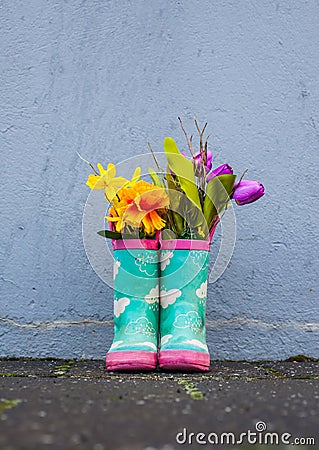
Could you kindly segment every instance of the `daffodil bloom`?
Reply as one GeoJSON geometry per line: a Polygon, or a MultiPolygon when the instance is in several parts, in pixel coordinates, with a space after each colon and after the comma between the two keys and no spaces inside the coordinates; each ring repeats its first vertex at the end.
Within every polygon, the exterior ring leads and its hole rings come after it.
{"type": "Polygon", "coordinates": [[[130,187],[125,186],[118,191],[118,198],[114,199],[113,205],[110,209],[110,214],[107,218],[109,221],[114,223],[116,231],[122,232],[125,226],[127,225],[135,229],[138,228],[143,229],[147,235],[152,235],[157,230],[164,228],[165,222],[157,211],[163,210],[169,206],[169,198],[164,188],[155,186],[142,180],[137,182],[132,183],[130,187]]]}
{"type": "Polygon", "coordinates": [[[102,164],[98,163],[97,165],[100,175],[90,174],[86,183],[91,189],[96,190],[100,190],[104,188],[107,199],[111,201],[114,197],[118,189],[129,182],[128,180],[120,176],[116,178],[116,168],[114,164],[108,164],[107,171],[103,168],[102,164]]]}
{"type": "Polygon", "coordinates": [[[131,180],[126,183],[125,186],[126,187],[133,187],[135,183],[137,183],[139,181],[141,173],[141,168],[139,167],[137,167],[134,172],[131,180]]]}

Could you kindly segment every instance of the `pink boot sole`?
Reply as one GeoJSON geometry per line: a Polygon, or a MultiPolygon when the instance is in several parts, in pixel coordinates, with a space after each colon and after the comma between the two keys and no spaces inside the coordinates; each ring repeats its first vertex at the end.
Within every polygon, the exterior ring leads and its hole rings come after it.
{"type": "Polygon", "coordinates": [[[210,364],[210,355],[205,353],[191,350],[165,350],[160,352],[159,357],[159,365],[161,369],[174,370],[199,371],[208,371],[210,364]]]}
{"type": "Polygon", "coordinates": [[[117,352],[111,352],[106,355],[106,367],[108,371],[139,371],[137,370],[145,371],[154,370],[157,366],[157,353],[146,351],[121,351],[117,352]]]}

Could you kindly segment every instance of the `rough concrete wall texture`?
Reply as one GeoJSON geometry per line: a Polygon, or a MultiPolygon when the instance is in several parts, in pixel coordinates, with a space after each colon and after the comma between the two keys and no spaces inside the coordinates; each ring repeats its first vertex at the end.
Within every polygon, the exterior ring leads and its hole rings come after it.
{"type": "Polygon", "coordinates": [[[182,148],[185,142],[176,117],[181,114],[188,129],[193,129],[192,118],[196,115],[200,122],[208,121],[215,166],[228,161],[238,173],[249,168],[248,178],[261,180],[266,188],[266,196],[255,204],[235,209],[237,224],[237,241],[231,262],[224,274],[208,291],[207,336],[212,359],[280,359],[301,353],[319,358],[318,330],[318,236],[317,179],[319,132],[319,32],[319,3],[314,0],[287,1],[229,0],[150,1],[34,0],[29,2],[2,0],[1,5],[1,99],[1,254],[0,356],[65,357],[103,358],[112,338],[112,292],[93,271],[86,257],[81,234],[82,213],[88,192],[85,182],[89,168],[78,158],[76,151],[94,162],[116,162],[147,151],[146,140],[151,139],[154,150],[161,151],[164,137],[171,134],[182,148]]]}

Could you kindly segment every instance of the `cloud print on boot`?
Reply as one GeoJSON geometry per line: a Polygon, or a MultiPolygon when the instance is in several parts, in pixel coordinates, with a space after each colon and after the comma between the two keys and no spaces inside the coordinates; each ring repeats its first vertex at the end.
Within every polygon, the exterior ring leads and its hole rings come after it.
{"type": "Polygon", "coordinates": [[[160,259],[161,271],[164,271],[169,264],[170,266],[170,260],[174,255],[172,251],[162,251],[161,254],[160,259]]]}
{"type": "Polygon", "coordinates": [[[142,346],[140,347],[144,346],[152,348],[155,351],[157,351],[157,347],[154,343],[146,341],[145,342],[135,343],[132,345],[137,346],[142,346]]]}
{"type": "Polygon", "coordinates": [[[206,351],[208,351],[208,348],[206,344],[201,342],[201,341],[194,339],[190,339],[192,340],[187,340],[183,342],[183,344],[187,344],[191,345],[204,349],[206,351]]]}
{"type": "Polygon", "coordinates": [[[152,276],[156,274],[158,270],[158,255],[155,251],[153,255],[153,253],[145,254],[144,253],[138,254],[134,261],[136,266],[137,266],[142,273],[146,273],[147,275],[152,276]]]}
{"type": "Polygon", "coordinates": [[[126,306],[128,306],[130,303],[130,299],[125,297],[119,299],[114,301],[114,314],[117,319],[125,310],[126,306]]]}
{"type": "Polygon", "coordinates": [[[137,320],[129,322],[125,330],[125,334],[128,335],[140,334],[145,335],[153,335],[157,334],[151,322],[145,317],[141,317],[137,319],[137,320]]]}
{"type": "Polygon", "coordinates": [[[197,289],[196,290],[196,294],[199,298],[203,299],[206,298],[207,292],[207,279],[206,281],[202,283],[200,287],[197,289]]]}
{"type": "Polygon", "coordinates": [[[191,259],[193,262],[199,269],[204,268],[205,264],[207,264],[208,259],[207,258],[208,253],[205,251],[198,250],[200,251],[198,251],[194,250],[196,251],[191,251],[190,254],[191,259]]]}
{"type": "Polygon", "coordinates": [[[121,340],[119,341],[117,341],[112,344],[110,348],[110,351],[115,349],[120,346],[121,346],[121,344],[125,341],[121,340]]]}
{"type": "Polygon", "coordinates": [[[172,289],[168,291],[165,290],[161,290],[160,294],[161,300],[161,307],[165,309],[170,305],[174,304],[176,300],[176,299],[180,297],[182,293],[179,289],[172,289]]]}
{"type": "Polygon", "coordinates": [[[159,300],[159,285],[155,286],[157,287],[152,288],[149,292],[144,298],[147,303],[152,304],[157,303],[159,300]]]}
{"type": "Polygon", "coordinates": [[[191,311],[186,314],[181,314],[177,316],[174,322],[173,326],[177,328],[190,328],[192,331],[199,332],[203,325],[202,321],[197,312],[195,311],[191,311]]]}
{"type": "Polygon", "coordinates": [[[119,270],[120,265],[121,267],[121,262],[118,260],[117,259],[114,263],[114,268],[113,277],[115,281],[116,275],[117,277],[119,270]]]}
{"type": "Polygon", "coordinates": [[[161,344],[162,346],[166,344],[172,337],[174,335],[170,334],[168,334],[164,336],[161,339],[161,344]]]}

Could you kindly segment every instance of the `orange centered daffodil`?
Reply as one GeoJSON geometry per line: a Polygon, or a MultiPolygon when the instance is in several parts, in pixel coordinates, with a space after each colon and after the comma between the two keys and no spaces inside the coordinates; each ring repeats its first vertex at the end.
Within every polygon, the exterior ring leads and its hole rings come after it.
{"type": "Polygon", "coordinates": [[[117,192],[118,196],[114,198],[113,205],[109,210],[110,216],[106,216],[109,221],[114,223],[116,231],[123,232],[125,226],[128,225],[134,229],[138,228],[142,228],[147,235],[152,235],[157,230],[164,228],[165,222],[158,213],[158,210],[163,210],[169,206],[169,198],[164,188],[155,186],[143,180],[138,181],[132,180],[128,187],[124,186],[117,192]]]}

